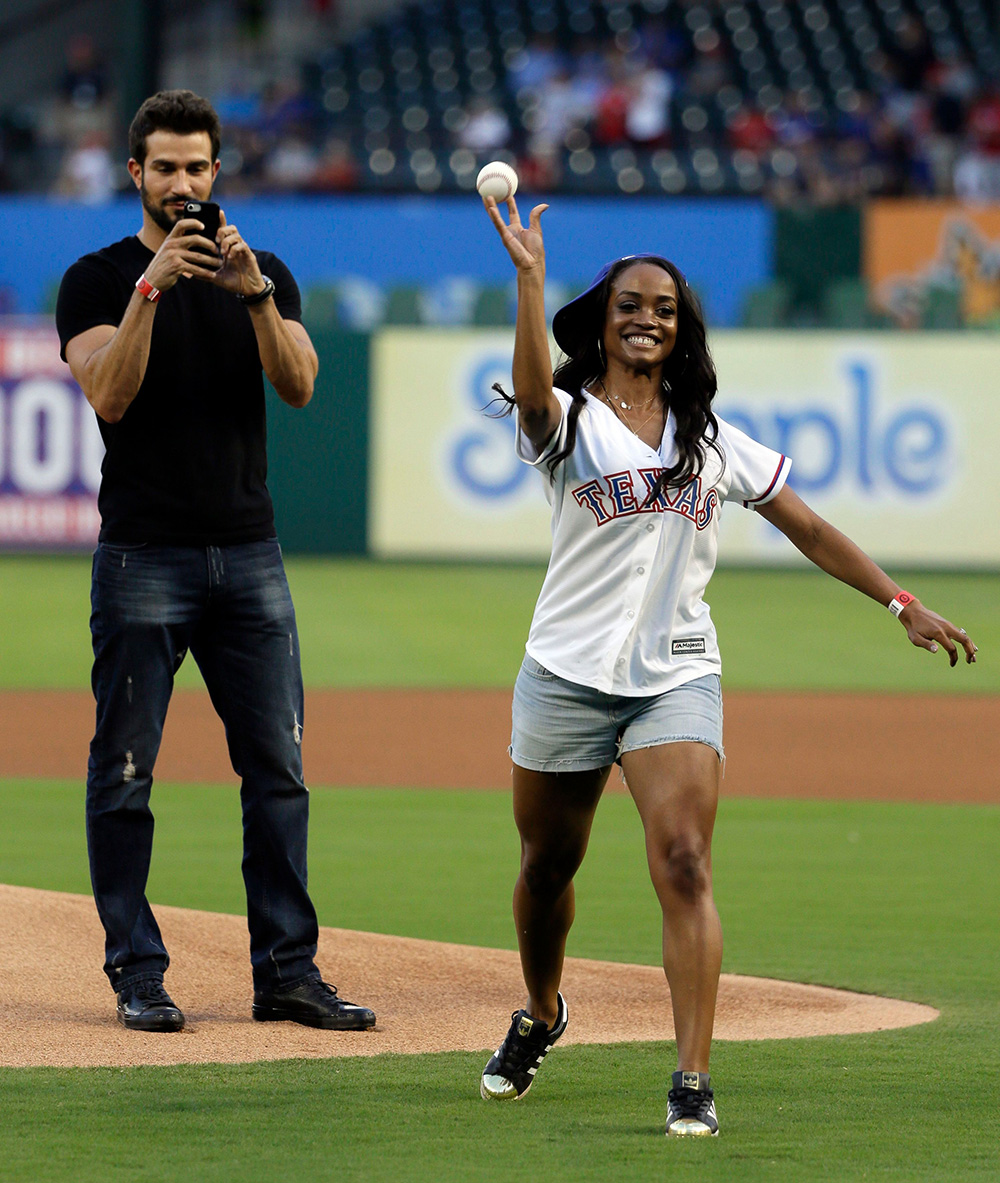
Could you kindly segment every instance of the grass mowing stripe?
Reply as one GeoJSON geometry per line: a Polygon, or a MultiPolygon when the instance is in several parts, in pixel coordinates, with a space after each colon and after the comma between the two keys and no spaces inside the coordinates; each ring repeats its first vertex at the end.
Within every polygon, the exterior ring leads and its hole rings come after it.
{"type": "MultiPolygon", "coordinates": [[[[732,799],[721,802],[714,846],[716,893],[726,932],[725,970],[889,993],[939,1005],[988,996],[1000,953],[1000,939],[994,921],[999,894],[994,868],[1000,840],[1000,807],[732,799]],[[959,866],[961,891],[949,890],[959,866]]],[[[310,886],[322,924],[494,947],[515,948],[509,901],[517,868],[518,844],[507,794],[451,791],[315,789],[311,797],[310,886]]],[[[570,954],[625,962],[660,963],[658,910],[645,867],[641,826],[629,797],[607,793],[599,808],[588,855],[577,877],[577,920],[570,939],[570,954]]],[[[244,911],[238,791],[233,787],[158,785],[152,795],[157,827],[148,896],[161,903],[240,914],[244,911]]],[[[80,787],[64,782],[0,781],[0,865],[5,882],[87,893],[89,889],[80,787]]]]}
{"type": "MultiPolygon", "coordinates": [[[[289,558],[287,568],[296,605],[307,686],[510,686],[516,673],[543,569],[535,566],[382,564],[358,560],[289,558]]],[[[713,578],[707,595],[720,636],[727,688],[877,689],[953,693],[1000,692],[1000,663],[992,656],[1000,650],[1000,583],[995,576],[963,574],[906,575],[905,582],[928,603],[970,631],[982,650],[976,668],[950,670],[944,657],[913,651],[897,622],[877,605],[818,572],[721,570],[713,578]]],[[[89,561],[78,558],[7,557],[0,557],[0,687],[87,687],[89,683],[89,561]]],[[[187,660],[178,675],[178,686],[201,685],[194,661],[187,660]]]]}
{"type": "Polygon", "coordinates": [[[486,1105],[477,1094],[483,1055],[457,1054],[163,1069],[1,1070],[3,1126],[0,1133],[4,1180],[32,1182],[143,1180],[317,1179],[442,1181],[551,1180],[646,1180],[664,1175],[682,1181],[880,1179],[894,1180],[995,1179],[995,1091],[990,1082],[961,1096],[941,1084],[940,1055],[951,1048],[962,1056],[963,1070],[986,1074],[990,1061],[968,1033],[946,1043],[921,1029],[868,1036],[718,1045],[713,1069],[723,1135],[704,1143],[679,1143],[661,1136],[671,1047],[659,1044],[559,1048],[545,1063],[545,1076],[519,1105],[486,1105]]]}
{"type": "MultiPolygon", "coordinates": [[[[660,1135],[671,1045],[558,1048],[528,1100],[513,1107],[486,1106],[476,1092],[482,1057],[463,1054],[149,1070],[3,1070],[0,1074],[0,1161],[9,1180],[218,1180],[265,1177],[418,1180],[496,1180],[499,1163],[510,1178],[644,1180],[663,1171],[680,1180],[995,1179],[1000,1080],[995,992],[997,887],[991,869],[1000,829],[1000,809],[743,800],[722,802],[716,848],[716,877],[727,937],[726,969],[809,979],[920,998],[943,1008],[942,1019],[928,1026],[867,1036],[716,1045],[713,1066],[724,1135],[708,1145],[674,1144],[660,1135]]],[[[509,895],[517,857],[508,799],[502,794],[318,790],[312,796],[311,879],[322,921],[409,935],[512,946],[509,895]]],[[[627,798],[609,795],[601,805],[590,852],[579,877],[579,911],[570,952],[655,963],[658,925],[635,812],[627,798]]],[[[238,802],[230,789],[166,785],[156,788],[155,900],[210,909],[240,911],[238,802]]],[[[0,781],[0,879],[86,891],[80,787],[62,782],[0,781]]],[[[441,1012],[427,1021],[448,1021],[450,999],[442,998],[441,1012]]]]}

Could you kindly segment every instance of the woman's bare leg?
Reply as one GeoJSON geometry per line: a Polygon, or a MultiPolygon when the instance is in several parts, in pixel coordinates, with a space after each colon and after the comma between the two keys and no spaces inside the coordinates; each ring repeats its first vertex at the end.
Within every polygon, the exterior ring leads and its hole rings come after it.
{"type": "Polygon", "coordinates": [[[675,742],[624,754],[622,761],[626,779],[643,821],[650,874],[663,911],[663,962],[671,993],[678,1054],[678,1069],[707,1073],[722,955],[722,931],[712,892],[711,842],[718,800],[720,760],[710,746],[693,742],[675,742]]]}
{"type": "Polygon", "coordinates": [[[558,1016],[557,995],[562,974],[566,940],[575,915],[574,889],[572,881],[587,849],[593,818],[610,769],[555,774],[528,770],[515,765],[513,771],[514,816],[521,839],[521,869],[514,889],[513,908],[523,974],[528,993],[527,1012],[552,1027],[558,1016]]]}

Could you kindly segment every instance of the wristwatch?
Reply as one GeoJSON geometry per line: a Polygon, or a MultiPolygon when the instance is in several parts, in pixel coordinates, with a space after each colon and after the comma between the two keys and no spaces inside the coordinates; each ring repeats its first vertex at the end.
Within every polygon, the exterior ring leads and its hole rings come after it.
{"type": "Polygon", "coordinates": [[[249,307],[262,303],[273,295],[275,291],[275,284],[268,276],[262,275],[261,277],[264,282],[264,288],[260,291],[254,294],[248,295],[237,293],[237,299],[245,305],[249,307]]]}

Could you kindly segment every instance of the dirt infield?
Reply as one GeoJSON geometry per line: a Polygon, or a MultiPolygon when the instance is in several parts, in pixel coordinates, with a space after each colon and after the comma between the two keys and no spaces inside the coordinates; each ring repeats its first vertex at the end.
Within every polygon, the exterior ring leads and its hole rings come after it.
{"type": "MultiPolygon", "coordinates": [[[[493,1049],[504,1031],[506,1017],[523,993],[516,953],[328,928],[321,929],[319,959],[345,996],[373,1006],[379,1019],[370,1032],[323,1032],[289,1023],[254,1023],[250,1017],[251,992],[245,921],[238,917],[160,906],[155,910],[172,955],[168,986],[189,1023],[179,1035],[126,1032],[114,1019],[114,1000],[97,961],[103,935],[90,897],[0,886],[0,988],[5,1004],[0,1066],[98,1066],[157,1065],[493,1049]],[[448,1022],[427,1021],[444,1013],[448,1022]]],[[[917,1004],[771,980],[722,975],[715,1038],[725,1040],[858,1033],[934,1021],[939,1012],[917,1004]]],[[[569,958],[562,985],[572,1013],[564,1044],[665,1040],[673,1037],[668,990],[659,968],[569,958]]]]}
{"type": "MultiPolygon", "coordinates": [[[[323,1033],[289,1024],[254,1024],[249,1017],[250,989],[245,920],[160,906],[157,911],[173,958],[169,986],[188,1016],[190,1026],[178,1036],[127,1033],[114,1022],[112,996],[100,971],[102,935],[91,898],[0,886],[0,989],[8,1004],[0,1064],[113,1065],[213,1062],[490,1048],[523,991],[516,953],[330,929],[322,930],[319,961],[346,996],[375,1006],[380,1021],[373,1033],[323,1033]],[[426,1014],[441,1011],[443,997],[452,997],[446,1031],[427,1030],[426,1014]],[[38,984],[62,982],[58,1003],[38,984]]],[[[727,796],[739,796],[1000,803],[1000,697],[740,693],[726,695],[727,796]]],[[[393,786],[508,789],[509,691],[312,690],[308,695],[304,750],[307,781],[314,786],[393,786]]],[[[938,1012],[913,1004],[782,982],[723,975],[716,1038],[755,1039],[870,1031],[931,1021],[938,1012]]],[[[0,776],[84,779],[95,705],[87,692],[0,692],[0,776]]],[[[567,1043],[671,1039],[669,995],[660,969],[569,959],[564,981],[574,1014],[567,1043]]],[[[172,703],[157,767],[158,779],[179,782],[234,783],[223,732],[204,691],[178,691],[172,703]]]]}
{"type": "MultiPolygon", "coordinates": [[[[855,695],[838,693],[728,693],[725,698],[727,766],[723,792],[730,796],[1000,803],[1000,696],[855,695]]],[[[509,787],[510,691],[438,690],[310,690],[307,695],[304,752],[307,782],[317,786],[398,786],[501,789],[509,787]]],[[[0,692],[0,775],[83,779],[94,716],[93,699],[86,692],[0,692]]],[[[203,691],[177,691],[171,705],[157,767],[158,778],[182,782],[228,783],[236,780],[227,757],[223,728],[203,691]]]]}

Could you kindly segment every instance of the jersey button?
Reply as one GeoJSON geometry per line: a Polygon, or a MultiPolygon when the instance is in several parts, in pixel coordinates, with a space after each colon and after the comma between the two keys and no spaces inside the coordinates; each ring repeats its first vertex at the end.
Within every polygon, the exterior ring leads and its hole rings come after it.
{"type": "Polygon", "coordinates": [[[641,575],[645,573],[645,568],[641,566],[637,568],[637,574],[641,575]]]}
{"type": "Polygon", "coordinates": [[[627,616],[629,619],[633,619],[635,614],[634,611],[630,610],[627,612],[627,616]]]}
{"type": "Polygon", "coordinates": [[[655,527],[653,523],[649,523],[646,527],[647,532],[651,532],[653,531],[655,527]]]}

